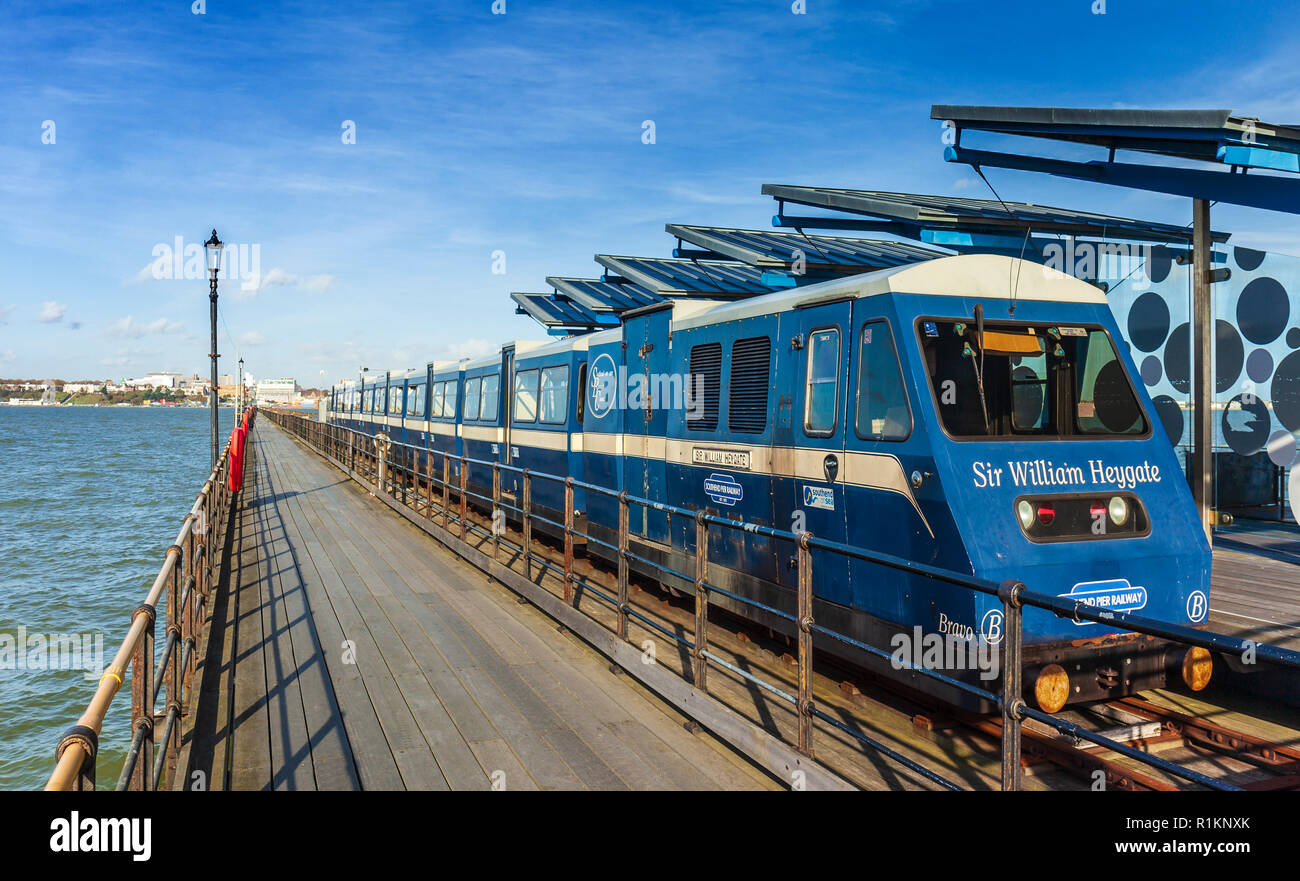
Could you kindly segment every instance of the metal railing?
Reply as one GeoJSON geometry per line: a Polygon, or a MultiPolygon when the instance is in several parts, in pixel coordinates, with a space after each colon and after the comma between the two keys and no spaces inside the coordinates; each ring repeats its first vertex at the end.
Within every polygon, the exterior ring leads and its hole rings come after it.
{"type": "Polygon", "coordinates": [[[789,704],[798,718],[796,749],[814,758],[814,721],[819,720],[943,788],[957,790],[962,787],[820,709],[813,699],[813,634],[819,634],[997,706],[1001,716],[1001,786],[1005,791],[1022,789],[1022,724],[1029,718],[1077,741],[1088,741],[1183,780],[1214,789],[1234,791],[1237,787],[1027,705],[1022,696],[1022,608],[1038,608],[1077,622],[1087,621],[1217,652],[1232,652],[1292,670],[1300,670],[1300,652],[1215,632],[1092,606],[1086,602],[1030,591],[1020,580],[994,581],[816,537],[808,532],[794,533],[649,500],[576,479],[409,444],[292,414],[267,410],[266,415],[355,478],[442,527],[465,542],[471,532],[490,543],[494,562],[506,545],[522,554],[527,580],[532,581],[536,564],[562,578],[562,599],[571,606],[577,587],[616,613],[616,636],[627,641],[629,618],[689,651],[692,683],[707,694],[708,666],[717,666],[789,704]],[[813,617],[813,551],[834,554],[998,597],[1004,617],[1004,639],[993,648],[999,652],[1002,672],[997,693],[935,669],[899,660],[886,651],[816,623],[813,617]],[[788,621],[797,639],[797,687],[793,693],[710,651],[708,612],[712,594],[788,621]],[[793,547],[797,577],[795,612],[787,612],[709,582],[709,546],[714,529],[764,537],[793,547]],[[694,584],[694,639],[687,640],[637,611],[629,602],[629,567],[632,560],[694,584]],[[629,509],[634,506],[695,522],[694,573],[679,572],[630,550],[629,509]],[[574,489],[618,500],[617,543],[612,544],[574,527],[574,489]],[[574,575],[574,538],[607,548],[617,559],[617,594],[609,593],[574,575]],[[490,532],[468,520],[470,499],[491,506],[492,512],[510,511],[521,520],[522,545],[512,545],[495,527],[490,532]],[[539,479],[564,485],[563,523],[535,512],[532,483],[539,479]],[[563,532],[563,569],[533,550],[532,527],[536,520],[563,532]],[[522,484],[518,507],[502,502],[501,474],[519,474],[522,484]],[[467,483],[471,467],[491,473],[491,497],[471,491],[467,483]]]}
{"type": "MultiPolygon", "coordinates": [[[[212,549],[226,549],[228,519],[237,494],[229,488],[233,452],[228,442],[188,512],[144,601],[133,610],[130,627],[118,650],[100,678],[91,701],[74,726],[63,734],[56,749],[56,767],[46,783],[45,790],[95,790],[100,731],[110,706],[130,670],[132,739],[115,790],[157,790],[166,771],[175,769],[181,747],[181,718],[188,710],[191,680],[197,665],[197,646],[204,626],[207,603],[220,580],[221,555],[212,549]],[[165,600],[165,643],[160,658],[155,655],[155,634],[159,603],[165,600]],[[156,712],[159,696],[165,691],[164,712],[156,712]]],[[[257,411],[250,411],[250,431],[257,411]]]]}

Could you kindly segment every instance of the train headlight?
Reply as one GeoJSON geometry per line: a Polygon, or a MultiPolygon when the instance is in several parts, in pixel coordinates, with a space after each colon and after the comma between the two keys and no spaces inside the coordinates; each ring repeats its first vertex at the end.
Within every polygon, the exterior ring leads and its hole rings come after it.
{"type": "Polygon", "coordinates": [[[1035,699],[1040,709],[1048,713],[1056,713],[1064,707],[1070,692],[1069,678],[1066,672],[1059,664],[1050,664],[1041,670],[1034,684],[1035,699]]]}
{"type": "Polygon", "coordinates": [[[1192,647],[1186,652],[1182,664],[1182,677],[1184,682],[1191,691],[1201,691],[1207,686],[1211,678],[1213,670],[1213,660],[1209,651],[1202,647],[1192,647]]]}
{"type": "Polygon", "coordinates": [[[1026,500],[1020,500],[1017,506],[1017,514],[1023,529],[1028,530],[1033,526],[1035,515],[1034,509],[1030,502],[1026,500]]]}
{"type": "Polygon", "coordinates": [[[1113,523],[1118,526],[1122,526],[1127,522],[1129,515],[1128,504],[1122,497],[1116,496],[1111,499],[1108,506],[1109,516],[1113,523]]]}

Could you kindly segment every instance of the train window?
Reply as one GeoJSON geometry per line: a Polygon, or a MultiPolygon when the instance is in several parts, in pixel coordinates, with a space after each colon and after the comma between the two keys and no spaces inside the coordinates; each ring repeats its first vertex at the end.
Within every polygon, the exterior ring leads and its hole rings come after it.
{"type": "Polygon", "coordinates": [[[441,382],[432,384],[430,405],[430,418],[441,418],[444,416],[443,409],[444,395],[446,383],[441,382]]]}
{"type": "Polygon", "coordinates": [[[497,373],[483,377],[480,419],[485,420],[497,421],[499,412],[499,393],[500,377],[497,373]]]}
{"type": "Polygon", "coordinates": [[[513,419],[517,422],[533,422],[537,421],[538,411],[539,370],[534,369],[517,371],[515,374],[513,419]]]}
{"type": "Polygon", "coordinates": [[[809,333],[805,401],[805,433],[810,436],[828,436],[834,433],[837,425],[840,342],[840,330],[834,327],[815,330],[809,333]]]}
{"type": "Polygon", "coordinates": [[[717,429],[720,403],[721,358],[722,350],[721,343],[715,342],[695,346],[691,349],[689,359],[690,380],[688,386],[690,393],[687,397],[687,429],[699,431],[712,431],[717,429]]]}
{"type": "Polygon", "coordinates": [[[858,356],[858,372],[855,428],[860,438],[879,440],[903,440],[911,433],[911,417],[907,397],[892,335],[888,322],[880,320],[865,323],[862,329],[858,356]]]}
{"type": "Polygon", "coordinates": [[[450,380],[443,384],[445,388],[443,411],[444,418],[455,418],[457,414],[456,408],[457,400],[458,380],[450,380]]]}
{"type": "Polygon", "coordinates": [[[728,427],[731,431],[749,433],[762,433],[766,428],[771,352],[771,344],[768,337],[757,337],[737,340],[733,343],[730,362],[728,427]]]}
{"type": "Polygon", "coordinates": [[[476,377],[466,380],[465,391],[465,404],[464,417],[466,421],[479,419],[482,378],[476,377]]]}
{"type": "Polygon", "coordinates": [[[424,383],[413,387],[414,394],[408,391],[407,411],[408,415],[419,416],[423,416],[425,407],[427,387],[424,383]]]}
{"type": "Polygon", "coordinates": [[[567,364],[542,369],[539,406],[541,422],[551,424],[563,424],[567,418],[569,368],[567,364]]]}
{"type": "Polygon", "coordinates": [[[388,413],[392,415],[398,416],[402,415],[403,409],[403,388],[399,386],[395,386],[388,389],[388,413]]]}
{"type": "Polygon", "coordinates": [[[1053,438],[1087,436],[1140,436],[1150,430],[1127,373],[1105,329],[1040,325],[986,324],[981,338],[970,320],[920,321],[921,345],[944,430],[955,437],[992,437],[1053,438]]]}

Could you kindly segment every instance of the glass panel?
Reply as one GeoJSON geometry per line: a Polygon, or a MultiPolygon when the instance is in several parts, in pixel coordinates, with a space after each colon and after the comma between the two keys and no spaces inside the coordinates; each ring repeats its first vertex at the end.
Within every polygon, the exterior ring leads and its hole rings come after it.
{"type": "Polygon", "coordinates": [[[567,413],[569,369],[567,365],[545,368],[542,372],[541,389],[540,415],[542,423],[561,424],[566,421],[567,413]]]}
{"type": "Polygon", "coordinates": [[[865,323],[862,331],[858,373],[856,427],[859,436],[880,440],[899,440],[907,437],[911,430],[911,417],[901,371],[889,325],[884,320],[865,323]]]}
{"type": "Polygon", "coordinates": [[[440,383],[432,384],[432,393],[430,405],[430,418],[439,418],[443,417],[443,410],[444,392],[446,383],[440,383]]]}
{"type": "Polygon", "coordinates": [[[515,375],[514,402],[514,421],[519,422],[534,422],[537,418],[537,405],[539,373],[536,369],[519,371],[515,375]]]}
{"type": "Polygon", "coordinates": [[[497,373],[483,377],[480,419],[496,422],[499,414],[499,393],[500,377],[497,373]]]}
{"type": "Polygon", "coordinates": [[[482,379],[478,377],[466,380],[465,413],[465,420],[477,420],[479,417],[479,411],[481,396],[481,391],[482,379]]]}
{"type": "Polygon", "coordinates": [[[834,432],[837,420],[839,353],[839,329],[832,328],[811,332],[809,339],[807,370],[805,432],[810,435],[828,435],[834,432]]]}
{"type": "Polygon", "coordinates": [[[457,395],[459,380],[451,380],[444,384],[446,388],[444,397],[443,414],[445,418],[455,418],[457,414],[456,406],[457,402],[457,395]]]}

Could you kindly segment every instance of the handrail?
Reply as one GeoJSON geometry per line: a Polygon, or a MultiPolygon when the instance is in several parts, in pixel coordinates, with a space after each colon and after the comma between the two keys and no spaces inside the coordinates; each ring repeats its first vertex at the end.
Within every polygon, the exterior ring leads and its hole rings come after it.
{"type": "Polygon", "coordinates": [[[440,517],[448,532],[454,518],[463,542],[470,530],[491,538],[491,557],[497,559],[502,537],[467,524],[467,498],[473,498],[502,511],[500,474],[507,472],[522,475],[524,486],[518,511],[523,522],[525,567],[531,582],[534,561],[555,570],[553,563],[531,552],[531,524],[536,518],[564,529],[563,600],[569,605],[577,583],[617,611],[617,635],[626,640],[628,617],[641,618],[627,601],[628,560],[638,560],[688,581],[693,577],[629,551],[628,508],[634,505],[696,522],[695,583],[696,634],[693,641],[672,637],[691,652],[691,673],[697,687],[707,692],[708,663],[725,668],[793,705],[799,721],[798,750],[811,757],[813,720],[817,718],[948,789],[960,787],[822,712],[812,701],[812,634],[816,633],[892,661],[885,651],[818,624],[812,619],[812,551],[818,550],[955,585],[1001,599],[1004,618],[1004,642],[992,647],[1002,654],[1001,685],[996,693],[923,665],[903,662],[905,668],[997,705],[1002,717],[1002,789],[1022,788],[1021,725],[1028,717],[1070,736],[1095,743],[1164,772],[1212,789],[1233,790],[1238,788],[1028,706],[1022,698],[1022,610],[1026,605],[1077,621],[1085,620],[1218,652],[1252,652],[1258,661],[1300,670],[1300,652],[1216,632],[1105,609],[1029,590],[1018,580],[1000,582],[822,538],[739,521],[644,498],[576,479],[402,442],[386,437],[379,449],[372,435],[334,423],[321,423],[294,413],[267,411],[272,420],[312,446],[353,477],[413,509],[434,517],[435,485],[441,489],[440,517]],[[717,593],[792,622],[798,645],[798,694],[793,694],[729,663],[708,650],[708,594],[717,593]],[[797,610],[794,615],[713,585],[707,579],[709,534],[712,527],[748,533],[792,544],[797,550],[797,610]],[[618,596],[608,595],[580,582],[573,574],[573,541],[576,536],[613,550],[618,564],[618,596]],[[616,499],[620,508],[617,545],[590,537],[574,527],[574,488],[616,499]],[[532,481],[540,479],[564,485],[564,524],[557,524],[532,511],[532,481]],[[472,465],[492,471],[491,497],[467,489],[467,475],[472,465]],[[435,476],[434,457],[442,457],[442,477],[435,476]],[[417,453],[425,456],[425,473],[419,472],[417,453]],[[458,463],[457,481],[451,477],[451,462],[458,463]],[[450,499],[453,485],[460,504],[450,499]],[[421,483],[428,488],[421,499],[421,483]]]}
{"type": "MultiPolygon", "coordinates": [[[[157,789],[164,767],[174,767],[180,748],[179,718],[186,710],[187,687],[197,662],[194,653],[203,622],[203,609],[218,574],[207,546],[225,542],[225,526],[235,495],[229,485],[232,451],[228,442],[185,518],[143,602],[132,611],[131,623],[114,657],[101,676],[89,704],[74,725],[63,734],[56,749],[56,764],[44,788],[48,791],[89,790],[95,789],[98,739],[110,705],[122,687],[129,669],[131,676],[133,739],[116,789],[157,789]],[[167,641],[160,665],[166,672],[160,681],[155,675],[154,635],[158,606],[166,593],[167,641]],[[161,740],[165,746],[154,761],[154,708],[162,685],[166,685],[167,711],[161,740]]],[[[250,408],[250,428],[257,412],[250,408]]]]}

